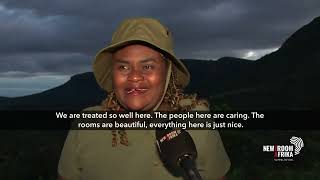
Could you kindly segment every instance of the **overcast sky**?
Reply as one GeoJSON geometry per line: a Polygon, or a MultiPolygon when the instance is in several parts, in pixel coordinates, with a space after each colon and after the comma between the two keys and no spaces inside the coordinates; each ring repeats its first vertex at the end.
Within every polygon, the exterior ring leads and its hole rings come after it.
{"type": "Polygon", "coordinates": [[[68,80],[71,75],[91,71],[92,60],[96,52],[110,42],[112,33],[120,22],[127,17],[144,16],[157,18],[171,30],[174,38],[176,55],[180,58],[210,59],[214,60],[226,56],[240,57],[254,60],[277,49],[290,35],[316,17],[320,15],[320,0],[312,0],[204,0],[199,1],[191,0],[113,0],[56,0],[52,1],[46,0],[0,0],[0,96],[19,96],[42,91],[59,85],[68,80]]]}

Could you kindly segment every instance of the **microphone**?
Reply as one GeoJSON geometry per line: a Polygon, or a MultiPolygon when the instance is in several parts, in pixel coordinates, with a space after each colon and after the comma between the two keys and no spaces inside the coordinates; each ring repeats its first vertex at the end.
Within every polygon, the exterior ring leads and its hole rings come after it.
{"type": "Polygon", "coordinates": [[[156,140],[158,151],[163,162],[167,169],[173,174],[179,176],[184,175],[185,178],[191,180],[202,180],[202,179],[195,165],[195,160],[197,157],[197,150],[192,138],[188,132],[184,130],[175,129],[166,129],[168,130],[160,129],[156,129],[156,140]]]}

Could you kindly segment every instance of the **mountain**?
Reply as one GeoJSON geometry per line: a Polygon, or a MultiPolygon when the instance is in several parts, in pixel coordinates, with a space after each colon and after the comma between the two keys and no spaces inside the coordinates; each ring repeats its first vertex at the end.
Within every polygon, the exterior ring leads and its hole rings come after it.
{"type": "Polygon", "coordinates": [[[0,95],[0,101],[3,100],[8,99],[8,97],[1,97],[0,95]]]}
{"type": "MultiPolygon", "coordinates": [[[[186,93],[198,93],[200,97],[204,97],[208,99],[213,106],[226,105],[231,108],[236,110],[245,109],[320,109],[320,97],[320,75],[318,71],[320,67],[320,48],[319,44],[320,40],[320,17],[318,17],[292,34],[282,45],[278,50],[263,57],[255,61],[230,57],[223,57],[216,61],[209,61],[189,59],[183,60],[190,71],[191,75],[191,83],[186,89],[186,93]]],[[[71,76],[69,81],[62,85],[44,92],[28,96],[6,99],[0,101],[0,109],[82,109],[88,106],[99,104],[106,96],[103,90],[99,88],[91,72],[71,76]]]]}
{"type": "Polygon", "coordinates": [[[310,23],[304,26],[298,30],[284,42],[279,51],[283,54],[290,54],[290,58],[296,59],[305,57],[306,53],[309,56],[313,54],[318,54],[319,56],[319,42],[320,36],[319,32],[320,26],[320,17],[317,17],[310,23]]]}
{"type": "Polygon", "coordinates": [[[186,91],[191,93],[194,92],[199,92],[201,95],[206,97],[215,94],[224,92],[233,89],[243,83],[238,80],[239,74],[243,74],[245,72],[250,68],[253,63],[253,61],[237,58],[227,57],[223,57],[216,61],[212,61],[194,60],[189,59],[183,60],[185,65],[189,70],[191,74],[191,84],[187,87],[186,91]]]}
{"type": "Polygon", "coordinates": [[[222,97],[222,100],[226,103],[238,108],[251,108],[255,107],[265,109],[319,109],[320,95],[319,96],[320,88],[320,75],[318,70],[320,66],[320,49],[319,45],[320,40],[320,36],[319,32],[320,28],[320,17],[318,17],[295,32],[286,40],[278,50],[261,58],[253,63],[252,67],[246,72],[241,72],[239,77],[241,82],[245,85],[241,88],[239,86],[235,88],[235,92],[222,97]],[[237,92],[237,89],[242,89],[244,88],[248,92],[237,92]]]}
{"type": "Polygon", "coordinates": [[[0,97],[0,105],[1,103],[1,102],[5,101],[9,99],[8,97],[0,97]]]}

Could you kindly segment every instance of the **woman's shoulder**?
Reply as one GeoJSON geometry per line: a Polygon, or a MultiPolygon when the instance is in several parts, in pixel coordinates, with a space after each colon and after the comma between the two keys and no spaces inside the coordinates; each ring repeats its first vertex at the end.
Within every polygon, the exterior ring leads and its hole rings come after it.
{"type": "Polygon", "coordinates": [[[209,105],[208,101],[205,99],[198,98],[196,94],[191,95],[185,94],[180,98],[179,103],[179,105],[182,110],[191,111],[209,111],[210,108],[209,105]]]}
{"type": "Polygon", "coordinates": [[[95,105],[97,106],[93,106],[87,107],[81,110],[82,111],[103,111],[103,106],[101,105],[95,105]]]}

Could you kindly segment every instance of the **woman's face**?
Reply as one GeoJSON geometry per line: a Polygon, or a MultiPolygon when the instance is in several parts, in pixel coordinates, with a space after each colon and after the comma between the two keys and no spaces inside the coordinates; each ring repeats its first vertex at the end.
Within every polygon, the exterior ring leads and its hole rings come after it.
{"type": "Polygon", "coordinates": [[[165,85],[167,72],[167,66],[165,61],[159,52],[153,49],[146,46],[136,44],[134,45],[129,45],[121,49],[116,51],[113,55],[113,88],[117,98],[120,103],[125,109],[133,111],[148,111],[155,107],[160,100],[164,92],[165,85]]]}

